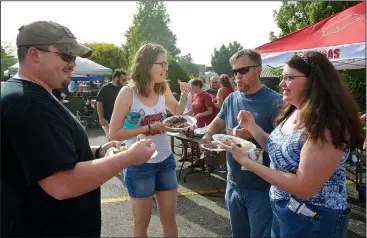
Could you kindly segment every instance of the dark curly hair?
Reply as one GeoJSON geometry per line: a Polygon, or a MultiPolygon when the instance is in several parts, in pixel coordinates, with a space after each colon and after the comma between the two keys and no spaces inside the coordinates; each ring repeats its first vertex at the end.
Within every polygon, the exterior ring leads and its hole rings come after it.
{"type": "MultiPolygon", "coordinates": [[[[307,82],[301,100],[301,106],[299,109],[299,119],[297,123],[296,128],[304,127],[306,131],[306,137],[318,143],[322,143],[326,141],[325,134],[326,129],[330,131],[333,145],[337,148],[342,149],[346,147],[355,148],[362,146],[364,139],[364,134],[361,122],[358,115],[359,108],[355,100],[338,72],[326,56],[318,52],[311,51],[301,54],[294,54],[286,63],[289,67],[297,70],[307,76],[307,82]]],[[[287,117],[296,109],[293,105],[285,103],[280,111],[275,121],[276,126],[287,117]]]]}

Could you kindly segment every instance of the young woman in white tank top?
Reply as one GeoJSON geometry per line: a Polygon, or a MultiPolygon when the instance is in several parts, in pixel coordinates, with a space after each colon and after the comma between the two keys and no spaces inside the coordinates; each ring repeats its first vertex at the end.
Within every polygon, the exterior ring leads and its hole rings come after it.
{"type": "Polygon", "coordinates": [[[166,133],[166,124],[161,122],[166,118],[166,108],[173,114],[183,114],[186,104],[189,87],[187,83],[178,82],[181,90],[181,98],[180,103],[175,99],[165,79],[168,68],[166,51],[161,46],[153,44],[146,44],[139,49],[135,56],[132,68],[131,77],[132,83],[121,90],[116,100],[111,120],[109,133],[112,140],[117,140],[124,141],[128,144],[135,142],[138,135],[143,134],[152,140],[158,152],[156,156],[151,158],[148,162],[137,166],[128,166],[124,171],[124,178],[126,187],[131,200],[134,223],[133,233],[134,237],[146,237],[150,219],[152,208],[153,195],[156,195],[157,203],[165,237],[178,237],[176,221],[177,191],[176,162],[173,156],[170,145],[170,140],[166,133]]]}

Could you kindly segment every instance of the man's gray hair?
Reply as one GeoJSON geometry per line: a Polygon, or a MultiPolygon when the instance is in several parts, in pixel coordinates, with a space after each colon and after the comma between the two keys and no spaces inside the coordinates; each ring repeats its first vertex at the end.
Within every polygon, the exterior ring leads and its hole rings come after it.
{"type": "Polygon", "coordinates": [[[210,78],[210,82],[214,79],[215,79],[219,80],[219,76],[213,76],[210,78]]]}
{"type": "Polygon", "coordinates": [[[232,56],[229,60],[230,64],[232,65],[234,61],[243,56],[248,56],[250,60],[253,64],[257,66],[261,66],[262,64],[261,56],[256,50],[252,49],[243,49],[232,55],[232,56]]]}

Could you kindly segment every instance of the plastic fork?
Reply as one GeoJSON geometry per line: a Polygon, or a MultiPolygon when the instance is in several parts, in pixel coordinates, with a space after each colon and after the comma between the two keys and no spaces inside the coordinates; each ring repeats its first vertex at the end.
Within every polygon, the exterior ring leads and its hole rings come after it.
{"type": "Polygon", "coordinates": [[[240,120],[238,125],[237,126],[233,128],[233,134],[236,134],[236,129],[239,129],[242,122],[242,120],[240,120]]]}

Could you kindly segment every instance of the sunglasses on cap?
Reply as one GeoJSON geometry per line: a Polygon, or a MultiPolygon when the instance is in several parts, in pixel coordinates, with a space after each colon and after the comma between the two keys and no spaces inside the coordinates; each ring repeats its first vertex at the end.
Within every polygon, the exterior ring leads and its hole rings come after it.
{"type": "MultiPolygon", "coordinates": [[[[73,61],[76,60],[76,56],[74,56],[67,54],[59,52],[51,51],[45,49],[41,49],[36,47],[33,47],[40,51],[50,53],[54,53],[60,56],[60,57],[63,61],[68,63],[73,61]]],[[[31,46],[27,47],[27,48],[31,48],[29,47],[31,46]]]]}
{"type": "Polygon", "coordinates": [[[247,74],[250,70],[250,68],[257,67],[259,67],[259,65],[255,65],[257,66],[248,66],[237,69],[232,69],[232,71],[235,77],[236,76],[238,72],[239,73],[242,75],[247,74]]]}

